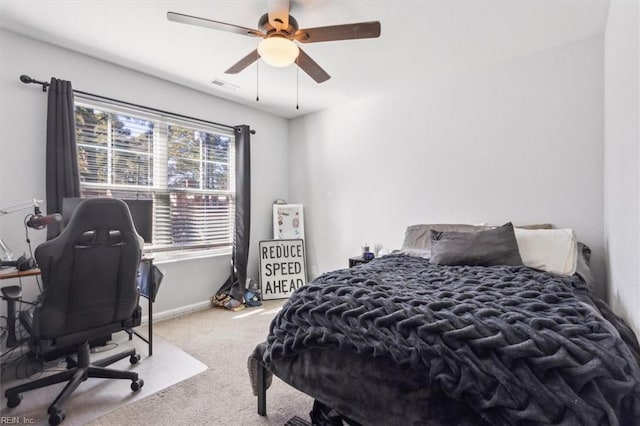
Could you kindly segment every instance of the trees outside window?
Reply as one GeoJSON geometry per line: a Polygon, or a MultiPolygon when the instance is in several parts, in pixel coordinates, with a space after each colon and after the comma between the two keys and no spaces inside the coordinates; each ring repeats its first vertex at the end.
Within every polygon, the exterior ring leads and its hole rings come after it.
{"type": "Polygon", "coordinates": [[[156,251],[218,247],[232,245],[234,202],[234,136],[230,131],[213,127],[196,121],[159,116],[147,111],[139,111],[76,99],[75,116],[82,197],[109,196],[125,199],[152,199],[154,206],[154,227],[152,249],[156,251]]]}

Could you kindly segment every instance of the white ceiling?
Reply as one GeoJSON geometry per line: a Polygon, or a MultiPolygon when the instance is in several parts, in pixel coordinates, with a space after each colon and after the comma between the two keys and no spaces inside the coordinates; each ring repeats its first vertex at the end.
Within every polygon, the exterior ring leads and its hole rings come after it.
{"type": "MultiPolygon", "coordinates": [[[[291,0],[291,14],[303,28],[376,20],[381,22],[381,37],[376,39],[341,41],[304,45],[304,50],[333,77],[326,82],[318,85],[301,70],[299,76],[299,94],[300,110],[296,110],[296,66],[276,69],[260,62],[259,73],[260,102],[256,102],[256,63],[236,75],[223,74],[225,70],[255,48],[260,39],[172,22],[166,19],[167,10],[258,29],[258,18],[267,11],[267,1],[152,1],[94,0],[89,1],[51,0],[0,0],[0,27],[96,57],[211,94],[290,118],[401,87],[409,88],[419,79],[432,78],[494,63],[542,49],[553,47],[604,33],[609,1],[514,0],[510,1],[375,1],[329,1],[291,0]],[[215,77],[238,87],[234,90],[216,87],[210,83],[215,77]]],[[[37,79],[49,79],[48,75],[31,75],[37,79]]]]}

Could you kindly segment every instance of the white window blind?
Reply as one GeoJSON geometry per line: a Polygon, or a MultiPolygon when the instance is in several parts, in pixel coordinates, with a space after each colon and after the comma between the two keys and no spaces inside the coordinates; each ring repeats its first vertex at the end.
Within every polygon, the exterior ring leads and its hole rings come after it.
{"type": "Polygon", "coordinates": [[[82,98],[75,96],[76,133],[82,197],[109,196],[125,199],[152,199],[154,207],[153,242],[148,248],[154,251],[175,250],[231,246],[233,238],[235,171],[234,135],[230,130],[194,120],[158,114],[147,110],[82,98]]]}

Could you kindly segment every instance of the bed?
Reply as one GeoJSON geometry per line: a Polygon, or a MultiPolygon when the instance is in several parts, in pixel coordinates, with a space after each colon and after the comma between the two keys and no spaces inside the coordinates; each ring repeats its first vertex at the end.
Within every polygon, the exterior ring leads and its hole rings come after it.
{"type": "MultiPolygon", "coordinates": [[[[377,258],[367,264],[323,274],[292,294],[272,323],[265,343],[259,344],[249,358],[249,368],[260,414],[266,415],[266,391],[272,374],[312,397],[349,424],[376,425],[467,425],[490,424],[637,425],[640,421],[640,347],[631,329],[602,302],[592,297],[593,276],[588,268],[589,252],[587,246],[570,241],[571,250],[544,250],[563,271],[547,272],[548,265],[524,266],[532,261],[516,254],[525,240],[516,239],[512,224],[441,232],[431,225],[422,225],[419,238],[405,235],[404,251],[377,258]]],[[[539,232],[518,231],[538,238],[539,232]]]]}

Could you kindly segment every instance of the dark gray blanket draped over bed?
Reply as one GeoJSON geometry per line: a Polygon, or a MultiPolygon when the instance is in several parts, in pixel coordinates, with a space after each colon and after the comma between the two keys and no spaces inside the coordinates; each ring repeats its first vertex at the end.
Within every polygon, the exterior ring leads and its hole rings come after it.
{"type": "MultiPolygon", "coordinates": [[[[312,353],[339,369],[341,356],[357,357],[358,362],[373,358],[372,367],[394,365],[394,371],[411,372],[414,381],[422,381],[432,394],[463,402],[465,407],[491,424],[637,424],[640,417],[640,374],[637,341],[627,326],[603,306],[608,322],[592,301],[582,280],[577,276],[563,277],[520,266],[473,267],[431,265],[428,260],[404,255],[389,255],[356,268],[336,271],[322,275],[292,295],[272,323],[263,357],[265,365],[277,374],[291,360],[293,370],[286,374],[306,374],[315,367],[299,360],[312,353]]],[[[377,384],[364,382],[357,385],[363,388],[377,384]]]]}

